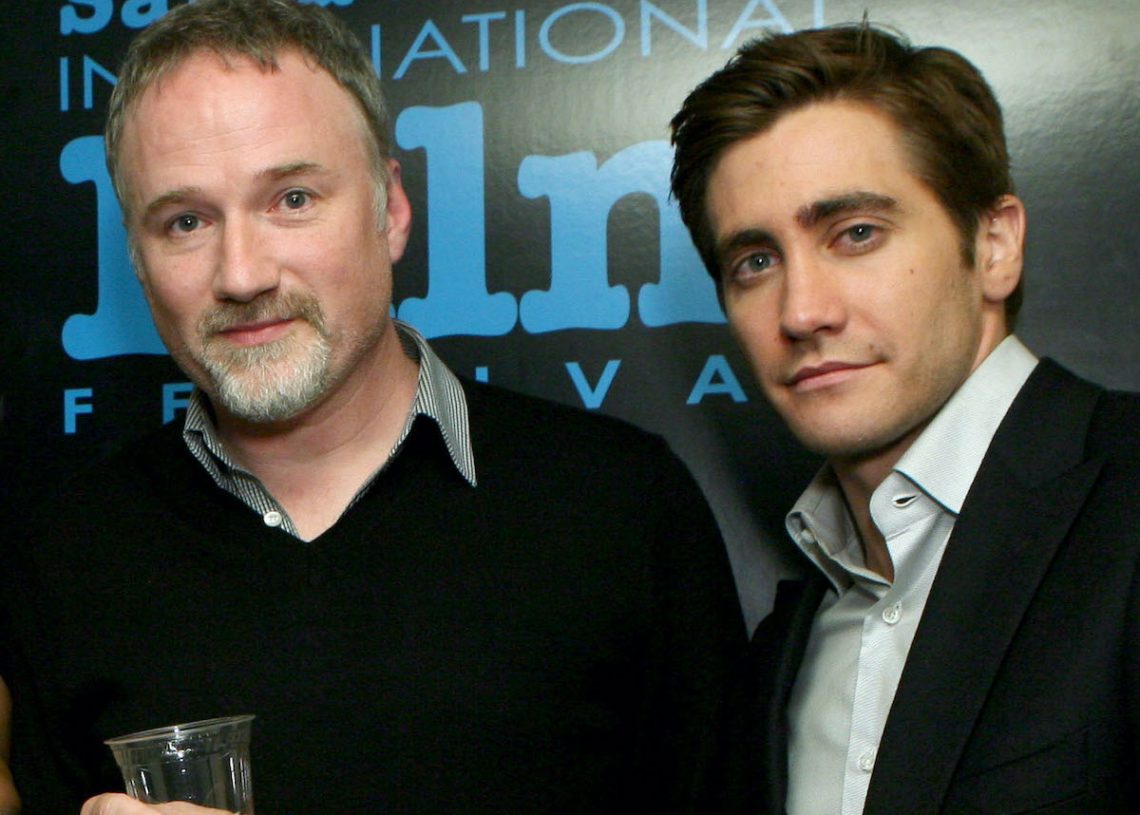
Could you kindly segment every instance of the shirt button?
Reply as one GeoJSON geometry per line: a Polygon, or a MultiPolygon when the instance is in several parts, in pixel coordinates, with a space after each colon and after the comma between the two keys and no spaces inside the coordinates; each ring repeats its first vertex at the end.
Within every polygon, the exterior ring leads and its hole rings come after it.
{"type": "Polygon", "coordinates": [[[816,538],[812,532],[808,529],[804,529],[800,534],[802,542],[809,544],[813,544],[816,543],[816,538]]]}
{"type": "Polygon", "coordinates": [[[283,521],[283,517],[281,513],[275,510],[270,510],[263,515],[263,521],[267,527],[279,527],[283,521]]]}
{"type": "Polygon", "coordinates": [[[858,758],[857,763],[859,769],[864,772],[871,772],[874,767],[876,755],[876,751],[872,749],[865,752],[858,758]]]}
{"type": "Polygon", "coordinates": [[[897,602],[883,609],[882,618],[888,625],[896,625],[900,620],[902,615],[901,610],[902,602],[897,602]]]}

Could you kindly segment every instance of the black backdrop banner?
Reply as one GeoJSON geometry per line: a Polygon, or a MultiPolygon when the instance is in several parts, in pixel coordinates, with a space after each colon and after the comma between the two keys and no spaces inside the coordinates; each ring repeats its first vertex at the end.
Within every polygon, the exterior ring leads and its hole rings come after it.
{"type": "MultiPolygon", "coordinates": [[[[1006,111],[1015,179],[1030,212],[1027,299],[1018,333],[1035,349],[1106,385],[1140,388],[1135,272],[1140,256],[1132,225],[1140,213],[1140,19],[1135,0],[1102,0],[1096,4],[843,0],[614,0],[603,2],[481,2],[477,0],[315,0],[344,18],[365,44],[390,99],[397,151],[416,216],[413,242],[395,272],[395,313],[420,328],[459,373],[627,419],[666,436],[699,478],[723,526],[749,619],[754,622],[770,602],[773,581],[792,564],[782,541],[782,516],[819,463],[799,449],[761,399],[728,335],[714,292],[669,198],[667,122],[689,90],[754,35],[862,19],[895,26],[917,43],[946,45],[962,52],[986,73],[1006,111]]],[[[102,117],[121,54],[133,33],[177,5],[163,0],[71,0],[7,4],[0,14],[4,132],[2,162],[7,202],[0,329],[3,333],[4,488],[17,509],[66,471],[106,451],[123,437],[180,418],[189,386],[159,344],[126,256],[123,228],[102,158],[102,117]]]]}

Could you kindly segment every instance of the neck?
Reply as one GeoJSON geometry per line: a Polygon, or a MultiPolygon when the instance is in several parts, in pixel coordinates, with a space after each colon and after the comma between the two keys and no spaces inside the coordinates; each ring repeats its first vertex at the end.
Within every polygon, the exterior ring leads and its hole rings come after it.
{"type": "Polygon", "coordinates": [[[288,513],[302,538],[309,541],[331,527],[365,482],[388,458],[404,427],[415,396],[419,366],[405,355],[391,323],[373,354],[356,366],[346,380],[338,384],[327,396],[301,414],[284,421],[270,424],[249,423],[218,410],[216,428],[229,456],[256,476],[288,513]]]}
{"type": "Polygon", "coordinates": [[[834,459],[830,462],[859,536],[864,555],[865,566],[889,581],[894,579],[893,563],[883,535],[875,524],[870,511],[870,500],[875,490],[885,479],[899,459],[920,431],[916,430],[913,434],[897,443],[890,451],[881,451],[872,459],[855,461],[847,459],[834,459]]]}

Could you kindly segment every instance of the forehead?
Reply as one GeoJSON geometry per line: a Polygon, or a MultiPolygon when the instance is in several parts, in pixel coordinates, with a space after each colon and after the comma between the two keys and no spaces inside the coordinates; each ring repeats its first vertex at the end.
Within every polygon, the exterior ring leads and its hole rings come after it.
{"type": "Polygon", "coordinates": [[[258,100],[269,102],[286,95],[293,103],[322,106],[327,112],[340,107],[353,108],[356,101],[329,73],[295,49],[287,49],[276,54],[276,65],[262,65],[251,57],[235,53],[220,53],[207,49],[200,49],[189,54],[160,73],[142,92],[128,113],[128,122],[137,122],[156,107],[167,106],[190,107],[204,103],[218,104],[218,100],[229,99],[235,105],[242,104],[249,105],[258,100]]]}
{"type": "Polygon", "coordinates": [[[367,127],[355,99],[326,72],[291,50],[278,55],[276,68],[264,67],[247,57],[238,55],[221,56],[211,51],[194,52],[154,81],[126,114],[120,152],[123,168],[132,185],[165,167],[215,166],[216,170],[242,160],[312,159],[307,155],[273,156],[273,152],[345,151],[347,139],[367,148],[367,127]]]}
{"type": "Polygon", "coordinates": [[[901,200],[908,195],[929,196],[919,178],[912,171],[900,130],[887,116],[866,105],[841,100],[811,104],[781,116],[768,130],[737,142],[726,149],[717,162],[710,177],[708,189],[708,209],[713,228],[719,233],[741,220],[752,220],[758,215],[788,215],[814,202],[868,191],[901,200]]]}

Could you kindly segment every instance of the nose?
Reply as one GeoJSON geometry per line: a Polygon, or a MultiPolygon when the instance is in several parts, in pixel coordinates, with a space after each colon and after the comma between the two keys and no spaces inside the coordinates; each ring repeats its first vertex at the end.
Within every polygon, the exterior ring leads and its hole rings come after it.
{"type": "Polygon", "coordinates": [[[256,224],[240,219],[230,219],[224,221],[213,283],[214,294],[219,299],[240,302],[248,302],[260,295],[277,287],[280,281],[280,268],[274,257],[271,246],[256,224]]]}
{"type": "Polygon", "coordinates": [[[842,292],[842,270],[833,268],[825,262],[810,258],[790,259],[782,280],[780,311],[780,329],[785,336],[794,340],[805,340],[821,332],[835,332],[843,327],[847,313],[842,292]]]}

